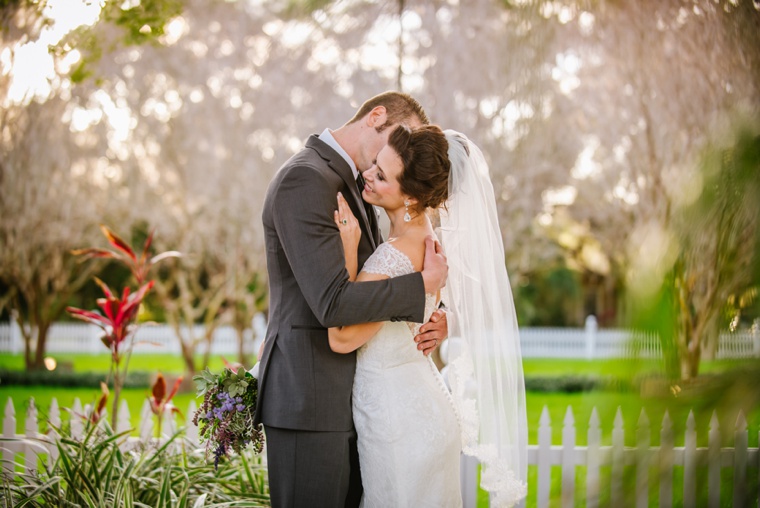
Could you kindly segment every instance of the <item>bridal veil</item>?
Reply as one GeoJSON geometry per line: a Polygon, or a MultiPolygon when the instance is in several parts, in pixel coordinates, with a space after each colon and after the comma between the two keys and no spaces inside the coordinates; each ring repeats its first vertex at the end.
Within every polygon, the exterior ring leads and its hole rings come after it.
{"type": "Polygon", "coordinates": [[[454,315],[449,324],[448,364],[446,375],[451,388],[461,425],[463,450],[465,454],[476,457],[482,465],[480,487],[489,492],[491,505],[509,507],[518,503],[526,496],[527,456],[527,427],[524,384],[517,321],[506,266],[494,195],[487,164],[480,149],[460,133],[446,129],[451,170],[449,178],[449,197],[444,208],[440,209],[441,224],[440,236],[449,265],[449,274],[444,298],[454,315]]]}

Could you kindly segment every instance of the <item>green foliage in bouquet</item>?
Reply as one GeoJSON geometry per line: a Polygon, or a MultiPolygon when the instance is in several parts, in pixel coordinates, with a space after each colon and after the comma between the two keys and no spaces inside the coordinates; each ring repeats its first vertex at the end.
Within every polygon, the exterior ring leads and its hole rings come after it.
{"type": "Polygon", "coordinates": [[[193,378],[197,387],[197,396],[204,398],[193,417],[193,423],[199,427],[199,438],[205,443],[206,455],[211,450],[214,455],[214,464],[216,468],[221,458],[234,452],[241,455],[247,449],[259,453],[263,450],[264,436],[260,425],[254,425],[254,415],[258,393],[258,381],[241,366],[237,371],[227,368],[217,375],[206,369],[193,378]]]}

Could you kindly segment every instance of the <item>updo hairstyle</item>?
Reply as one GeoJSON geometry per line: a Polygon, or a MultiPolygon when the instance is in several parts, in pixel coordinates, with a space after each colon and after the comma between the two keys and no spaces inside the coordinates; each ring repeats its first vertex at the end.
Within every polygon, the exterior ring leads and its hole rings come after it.
{"type": "Polygon", "coordinates": [[[451,166],[448,156],[448,143],[442,130],[437,125],[426,125],[413,129],[400,125],[389,136],[388,145],[395,150],[402,160],[403,170],[398,179],[401,191],[405,194],[416,199],[418,203],[412,208],[415,212],[422,213],[428,208],[436,209],[444,203],[448,197],[448,180],[451,166]]]}

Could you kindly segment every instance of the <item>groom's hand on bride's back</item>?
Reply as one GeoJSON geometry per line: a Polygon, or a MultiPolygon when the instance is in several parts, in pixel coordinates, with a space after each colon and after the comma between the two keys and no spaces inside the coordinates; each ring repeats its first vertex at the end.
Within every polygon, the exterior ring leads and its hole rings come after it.
{"type": "Polygon", "coordinates": [[[444,309],[437,309],[431,316],[427,323],[423,324],[420,328],[418,334],[414,338],[418,349],[426,356],[432,353],[448,336],[448,315],[444,309]]]}
{"type": "Polygon", "coordinates": [[[448,267],[445,254],[441,245],[438,241],[434,240],[432,236],[425,237],[425,253],[422,274],[426,294],[436,294],[445,284],[448,273],[448,267]]]}

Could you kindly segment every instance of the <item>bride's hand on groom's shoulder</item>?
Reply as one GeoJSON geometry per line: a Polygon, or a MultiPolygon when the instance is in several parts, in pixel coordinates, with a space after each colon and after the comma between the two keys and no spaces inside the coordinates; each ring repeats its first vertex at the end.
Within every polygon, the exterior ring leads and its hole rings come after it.
{"type": "Polygon", "coordinates": [[[448,267],[446,257],[441,244],[431,236],[425,237],[425,253],[422,273],[426,294],[435,294],[445,285],[448,274],[448,267]]]}
{"type": "Polygon", "coordinates": [[[340,192],[337,196],[338,205],[338,209],[334,211],[334,220],[339,230],[345,251],[357,251],[361,235],[361,228],[359,222],[353,214],[347,202],[340,192]]]}
{"type": "Polygon", "coordinates": [[[417,348],[426,356],[432,353],[442,342],[448,335],[448,320],[446,311],[443,309],[437,309],[431,316],[427,323],[423,324],[414,339],[417,344],[417,348]]]}

